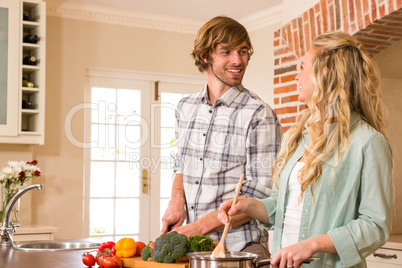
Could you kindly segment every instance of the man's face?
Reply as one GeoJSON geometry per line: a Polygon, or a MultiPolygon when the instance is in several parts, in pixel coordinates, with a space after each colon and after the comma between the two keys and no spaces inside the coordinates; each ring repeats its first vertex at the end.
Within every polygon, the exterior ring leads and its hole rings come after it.
{"type": "Polygon", "coordinates": [[[238,46],[231,48],[226,44],[218,44],[215,50],[208,61],[209,66],[208,69],[208,74],[214,74],[208,76],[230,88],[241,84],[248,62],[248,45],[244,42],[238,46]]]}

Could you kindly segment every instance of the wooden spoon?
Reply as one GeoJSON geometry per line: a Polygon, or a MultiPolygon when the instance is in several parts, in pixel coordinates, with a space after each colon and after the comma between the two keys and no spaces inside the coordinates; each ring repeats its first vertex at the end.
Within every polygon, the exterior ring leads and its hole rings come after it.
{"type": "MultiPolygon", "coordinates": [[[[225,225],[225,227],[220,241],[212,253],[212,257],[225,257],[225,248],[224,244],[227,233],[232,220],[230,216],[229,215],[229,220],[225,225]]],[[[231,207],[233,207],[237,202],[237,201],[244,178],[244,172],[241,176],[239,181],[237,185],[235,194],[231,207]]]]}

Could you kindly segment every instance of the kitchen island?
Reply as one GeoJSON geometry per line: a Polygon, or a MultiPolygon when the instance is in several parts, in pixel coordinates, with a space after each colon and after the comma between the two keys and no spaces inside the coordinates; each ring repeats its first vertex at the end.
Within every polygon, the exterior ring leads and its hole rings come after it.
{"type": "Polygon", "coordinates": [[[87,267],[82,263],[82,253],[86,250],[77,250],[49,251],[27,251],[23,250],[15,249],[11,247],[1,247],[0,264],[0,268],[58,268],[60,267],[83,268],[87,267]]]}
{"type": "MultiPolygon", "coordinates": [[[[86,268],[82,261],[82,255],[86,250],[59,250],[55,251],[37,250],[30,250],[30,251],[18,249],[11,247],[1,247],[0,264],[0,268],[78,268],[86,268]]],[[[151,261],[146,262],[142,261],[140,257],[133,257],[135,258],[122,259],[125,267],[152,268],[160,267],[169,268],[188,268],[188,262],[184,262],[173,264],[162,264],[151,261]]],[[[79,239],[81,240],[68,240],[79,242],[86,241],[88,240],[79,239]]],[[[96,265],[92,267],[99,267],[96,265]]]]}

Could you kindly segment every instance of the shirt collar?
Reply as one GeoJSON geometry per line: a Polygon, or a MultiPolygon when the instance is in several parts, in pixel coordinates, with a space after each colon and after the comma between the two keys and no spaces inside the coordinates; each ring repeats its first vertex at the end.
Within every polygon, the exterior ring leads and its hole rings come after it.
{"type": "Polygon", "coordinates": [[[350,121],[350,130],[355,126],[360,119],[362,119],[360,115],[357,112],[353,111],[351,112],[350,121]]]}
{"type": "MultiPolygon", "coordinates": [[[[243,85],[241,84],[235,87],[232,87],[216,101],[216,105],[220,103],[224,103],[226,106],[230,106],[230,105],[236,98],[244,89],[243,85]]],[[[207,83],[206,83],[202,91],[201,96],[201,101],[205,103],[207,103],[208,98],[207,87],[207,83]]]]}
{"type": "MultiPolygon", "coordinates": [[[[362,119],[360,115],[357,112],[353,111],[352,110],[350,117],[350,125],[349,129],[351,130],[358,122],[361,118],[362,119]]],[[[307,134],[307,130],[306,128],[302,131],[303,135],[307,134]]]]}

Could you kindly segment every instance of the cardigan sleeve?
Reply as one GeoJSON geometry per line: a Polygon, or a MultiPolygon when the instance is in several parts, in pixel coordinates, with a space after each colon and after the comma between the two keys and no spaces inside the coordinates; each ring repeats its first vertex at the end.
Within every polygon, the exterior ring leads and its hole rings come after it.
{"type": "Polygon", "coordinates": [[[391,227],[391,222],[393,202],[392,187],[392,172],[393,164],[391,148],[386,140],[380,133],[375,133],[368,141],[362,149],[362,154],[363,158],[361,169],[361,176],[360,181],[358,218],[345,225],[328,232],[341,259],[346,268],[357,264],[387,241],[391,227]]]}

